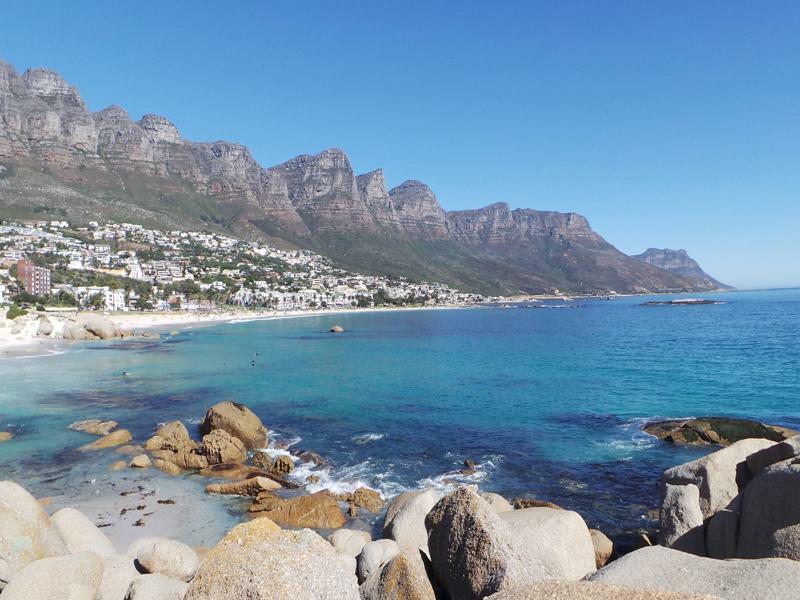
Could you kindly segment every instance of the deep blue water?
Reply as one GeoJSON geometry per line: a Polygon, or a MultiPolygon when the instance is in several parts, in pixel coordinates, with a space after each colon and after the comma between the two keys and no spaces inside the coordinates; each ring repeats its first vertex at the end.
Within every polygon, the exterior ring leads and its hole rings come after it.
{"type": "MultiPolygon", "coordinates": [[[[277,438],[328,456],[336,466],[322,484],[351,485],[361,482],[391,494],[428,485],[446,486],[448,480],[469,481],[512,498],[532,494],[580,512],[589,524],[615,535],[653,526],[646,513],[657,506],[660,471],[708,451],[674,447],[639,431],[647,419],[707,415],[742,416],[800,428],[800,290],[713,294],[723,305],[642,307],[643,298],[545,303],[559,308],[489,308],[371,313],[236,323],[184,330],[154,342],[129,341],[82,344],[59,356],[0,360],[0,429],[10,426],[18,438],[0,446],[0,478],[13,478],[42,495],[60,495],[63,504],[85,493],[90,469],[120,457],[109,454],[87,458],[72,452],[87,436],[64,429],[73,419],[116,418],[142,443],[158,423],[178,419],[197,424],[211,404],[228,399],[245,403],[258,413],[277,438]],[[482,464],[473,477],[450,475],[466,458],[482,464]],[[325,333],[336,322],[347,330],[341,336],[325,333]]],[[[229,502],[227,518],[239,518],[229,502]]]]}

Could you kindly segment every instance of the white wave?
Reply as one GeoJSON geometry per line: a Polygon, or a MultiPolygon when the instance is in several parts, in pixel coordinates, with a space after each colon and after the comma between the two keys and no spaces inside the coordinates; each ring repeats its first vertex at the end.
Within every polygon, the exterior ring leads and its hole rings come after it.
{"type": "Polygon", "coordinates": [[[357,435],[352,437],[351,441],[357,445],[365,445],[371,442],[379,440],[384,438],[386,434],[380,433],[367,433],[365,434],[357,435]]]}

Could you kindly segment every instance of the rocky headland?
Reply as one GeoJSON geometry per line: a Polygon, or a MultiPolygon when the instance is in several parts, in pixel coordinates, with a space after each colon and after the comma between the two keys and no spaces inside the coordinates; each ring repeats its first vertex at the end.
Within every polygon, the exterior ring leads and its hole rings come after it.
{"type": "MultiPolygon", "coordinates": [[[[83,452],[112,452],[125,457],[111,466],[134,473],[159,468],[167,478],[190,475],[208,478],[206,493],[241,496],[249,506],[241,524],[232,528],[213,548],[193,548],[173,539],[145,535],[119,547],[86,515],[68,506],[48,515],[46,500],[37,500],[17,483],[0,481],[0,598],[7,600],[171,600],[364,599],[480,599],[613,598],[622,600],[796,598],[800,576],[800,436],[728,440],[725,448],[663,472],[659,533],[642,540],[641,548],[620,556],[609,537],[589,527],[581,515],[543,500],[519,499],[514,502],[473,486],[457,486],[449,493],[428,489],[404,493],[388,500],[366,486],[339,495],[325,489],[312,492],[288,477],[301,461],[324,467],[326,459],[310,450],[272,453],[268,427],[246,405],[222,401],[209,409],[195,433],[178,420],[158,426],[148,439],[137,440],[116,421],[97,419],[74,422],[69,428],[96,439],[78,448],[83,452]],[[357,518],[362,511],[384,516],[376,540],[357,518]]],[[[305,483],[318,482],[312,471],[305,483]]],[[[465,471],[476,467],[466,460],[465,471]]]]}

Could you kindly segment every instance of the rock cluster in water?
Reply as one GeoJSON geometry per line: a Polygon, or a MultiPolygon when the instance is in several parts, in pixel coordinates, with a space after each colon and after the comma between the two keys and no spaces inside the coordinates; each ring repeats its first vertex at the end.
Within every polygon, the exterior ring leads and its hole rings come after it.
{"type": "MultiPolygon", "coordinates": [[[[512,504],[501,496],[464,485],[443,496],[431,489],[397,495],[386,506],[381,540],[347,525],[358,510],[381,511],[385,502],[378,492],[364,487],[338,496],[327,490],[298,495],[286,477],[294,468],[294,458],[281,453],[274,459],[260,449],[269,436],[259,417],[243,405],[225,402],[210,408],[201,427],[202,440],[194,440],[180,421],[162,425],[142,448],[123,446],[132,457],[123,467],[148,468],[151,462],[171,474],[191,470],[227,481],[207,485],[207,492],[251,496],[250,520],[233,528],[213,549],[195,549],[166,538],[142,538],[122,552],[82,513],[67,507],[50,516],[39,502],[16,483],[0,481],[0,590],[0,600],[248,600],[295,599],[532,600],[542,598],[654,600],[796,598],[800,576],[800,435],[777,443],[767,439],[744,439],[698,460],[664,471],[660,546],[647,546],[614,560],[612,542],[599,531],[589,529],[580,514],[540,500],[522,499],[512,504]],[[327,538],[312,530],[333,531],[327,538]]],[[[114,422],[82,421],[71,427],[99,435],[97,442],[123,432],[114,422]]]]}

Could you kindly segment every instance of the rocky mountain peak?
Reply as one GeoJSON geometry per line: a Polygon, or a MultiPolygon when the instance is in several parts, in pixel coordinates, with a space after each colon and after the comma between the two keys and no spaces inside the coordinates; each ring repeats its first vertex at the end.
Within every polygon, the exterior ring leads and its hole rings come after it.
{"type": "Polygon", "coordinates": [[[83,108],[85,105],[80,95],[75,87],[71,85],[58,73],[49,69],[39,68],[33,68],[26,71],[23,76],[23,80],[28,90],[32,95],[58,102],[83,108]]]}
{"type": "Polygon", "coordinates": [[[656,266],[669,272],[674,273],[691,280],[702,283],[717,289],[731,289],[730,287],[720,282],[705,272],[695,260],[690,257],[686,250],[682,249],[677,250],[653,248],[648,248],[644,253],[632,256],[635,259],[656,266]]]}
{"type": "Polygon", "coordinates": [[[138,125],[146,132],[148,137],[152,143],[180,143],[181,139],[180,132],[174,124],[163,116],[152,114],[146,114],[138,121],[138,125]]]}
{"type": "Polygon", "coordinates": [[[429,239],[435,239],[448,237],[446,216],[435,195],[429,186],[417,180],[407,180],[398,186],[389,190],[389,195],[399,223],[405,230],[415,235],[429,239]]]}

